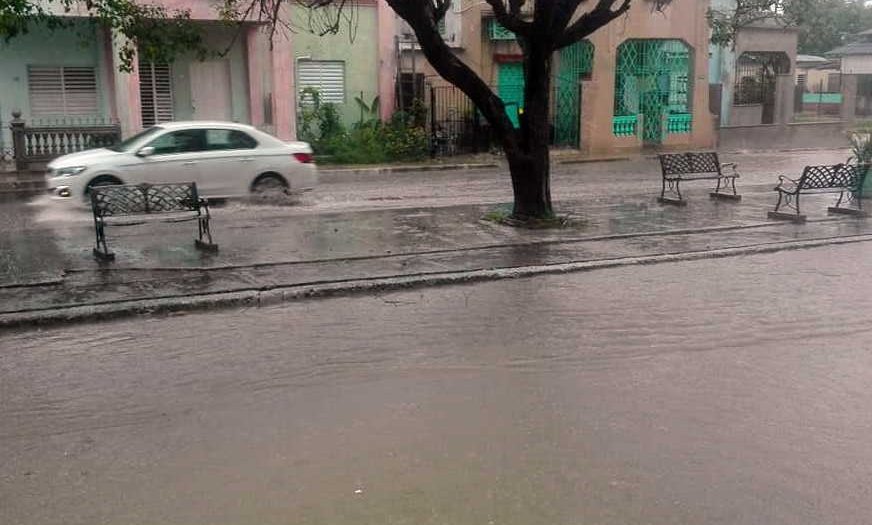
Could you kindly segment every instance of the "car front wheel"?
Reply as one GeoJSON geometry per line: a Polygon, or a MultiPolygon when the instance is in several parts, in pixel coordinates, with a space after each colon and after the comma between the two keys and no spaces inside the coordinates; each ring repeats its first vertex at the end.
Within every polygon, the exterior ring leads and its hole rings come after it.
{"type": "Polygon", "coordinates": [[[83,197],[86,202],[90,202],[90,192],[91,188],[103,186],[116,185],[121,185],[122,181],[112,176],[98,176],[89,182],[86,187],[84,193],[83,197]]]}

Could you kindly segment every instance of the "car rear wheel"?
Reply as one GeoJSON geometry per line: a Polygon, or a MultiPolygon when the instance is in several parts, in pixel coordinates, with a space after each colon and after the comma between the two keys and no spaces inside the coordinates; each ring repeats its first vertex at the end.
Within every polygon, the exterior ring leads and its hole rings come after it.
{"type": "Polygon", "coordinates": [[[265,174],[258,177],[252,185],[252,194],[255,199],[261,201],[271,201],[285,198],[288,194],[288,188],[287,184],[283,178],[276,174],[265,174]]]}

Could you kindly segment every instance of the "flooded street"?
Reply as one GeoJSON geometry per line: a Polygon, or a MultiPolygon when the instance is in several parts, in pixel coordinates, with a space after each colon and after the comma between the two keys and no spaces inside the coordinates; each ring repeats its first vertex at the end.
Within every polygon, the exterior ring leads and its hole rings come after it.
{"type": "Polygon", "coordinates": [[[73,326],[0,334],[0,524],[16,524],[547,524],[856,524],[872,514],[872,406],[871,243],[743,257],[637,267],[300,303],[277,307],[73,326]]]}

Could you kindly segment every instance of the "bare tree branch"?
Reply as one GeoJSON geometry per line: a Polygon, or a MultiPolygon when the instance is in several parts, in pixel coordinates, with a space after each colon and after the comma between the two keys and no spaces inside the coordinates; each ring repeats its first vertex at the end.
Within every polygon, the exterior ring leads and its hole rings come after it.
{"type": "Polygon", "coordinates": [[[509,11],[503,0],[485,0],[493,9],[495,18],[502,26],[519,35],[529,37],[532,25],[521,18],[521,7],[525,2],[522,0],[509,0],[509,11]]]}
{"type": "Polygon", "coordinates": [[[581,40],[612,21],[626,13],[631,6],[632,0],[621,0],[618,8],[613,10],[614,5],[620,0],[599,0],[597,4],[591,11],[584,14],[568,27],[556,41],[557,43],[555,49],[559,49],[570,45],[581,40]]]}

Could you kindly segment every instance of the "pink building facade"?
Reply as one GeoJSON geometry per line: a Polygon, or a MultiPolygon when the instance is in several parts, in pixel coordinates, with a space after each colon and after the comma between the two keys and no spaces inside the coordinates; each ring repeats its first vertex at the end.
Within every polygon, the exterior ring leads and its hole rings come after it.
{"type": "MultiPolygon", "coordinates": [[[[4,73],[0,79],[0,121],[7,121],[13,112],[21,114],[26,121],[43,124],[91,122],[118,122],[125,137],[157,123],[172,120],[224,120],[251,124],[286,140],[295,140],[298,108],[300,63],[315,58],[310,41],[319,39],[300,28],[292,32],[278,31],[271,37],[265,26],[249,22],[238,28],[222,23],[213,3],[206,0],[152,0],[170,10],[187,10],[200,28],[207,47],[217,52],[202,60],[192,54],[179,56],[170,64],[154,64],[134,56],[132,72],[121,72],[118,53],[125,43],[124,36],[88,24],[84,13],[64,13],[79,20],[71,30],[52,30],[36,27],[28,34],[0,44],[0,68],[4,73]]],[[[384,1],[359,0],[357,8],[367,11],[373,23],[354,36],[354,42],[349,44],[347,35],[337,35],[334,39],[344,39],[349,50],[337,57],[334,49],[332,60],[341,62],[357,77],[347,79],[346,104],[353,106],[361,76],[368,78],[368,97],[379,96],[382,117],[389,118],[394,108],[396,68],[394,41],[395,16],[384,1]],[[361,67],[360,49],[366,49],[369,57],[365,67],[361,67]]],[[[0,150],[9,150],[8,125],[0,133],[0,150]]],[[[320,46],[329,50],[331,45],[325,39],[320,46]]],[[[286,4],[288,18],[294,7],[286,4]]]]}

